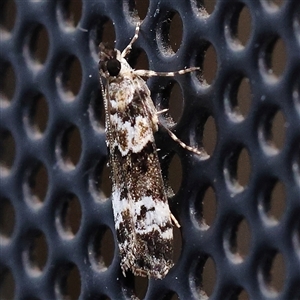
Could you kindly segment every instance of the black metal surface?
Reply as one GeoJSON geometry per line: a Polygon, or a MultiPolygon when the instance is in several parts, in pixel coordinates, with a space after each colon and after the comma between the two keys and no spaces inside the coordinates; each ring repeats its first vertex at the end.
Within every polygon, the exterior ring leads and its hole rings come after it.
{"type": "MultiPolygon", "coordinates": [[[[274,299],[279,300],[300,299],[300,43],[300,4],[298,0],[287,0],[277,5],[268,0],[217,1],[210,15],[198,1],[149,0],[149,7],[133,52],[137,57],[141,50],[146,53],[150,69],[158,71],[172,71],[195,65],[204,67],[204,74],[191,74],[170,79],[161,78],[148,81],[155,103],[161,107],[168,106],[168,97],[174,83],[179,84],[184,100],[183,111],[173,130],[186,143],[203,147],[211,156],[203,160],[181,148],[162,129],[157,135],[157,143],[162,157],[170,152],[179,156],[182,168],[181,187],[171,200],[171,208],[182,227],[174,245],[177,255],[175,266],[164,280],[151,280],[141,293],[139,287],[148,283],[129,276],[125,278],[121,275],[117,250],[111,245],[114,228],[111,204],[102,189],[106,189],[101,182],[107,180],[107,172],[103,175],[107,157],[103,124],[103,110],[98,81],[97,45],[102,40],[114,41],[113,34],[105,32],[105,25],[114,23],[117,48],[123,49],[132,37],[138,16],[134,1],[109,0],[63,1],[23,1],[15,1],[16,13],[13,25],[8,29],[1,27],[0,48],[1,104],[0,109],[1,151],[0,196],[1,204],[0,277],[1,299],[68,299],[128,299],[134,294],[147,299],[203,299],[207,296],[211,299],[274,299]],[[168,39],[172,20],[179,16],[183,25],[182,43],[175,54],[168,39]],[[251,28],[249,38],[244,46],[240,41],[239,22],[245,8],[251,16],[251,28]],[[245,78],[251,90],[251,102],[245,115],[238,94],[240,84],[245,78]],[[216,54],[218,68],[212,81],[208,80],[210,67],[205,71],[206,51],[212,47],[216,54]],[[277,128],[273,126],[277,115],[283,116],[284,141],[276,147],[277,128]],[[211,213],[206,216],[205,205],[207,190],[215,195],[208,202],[209,210],[213,210],[213,198],[216,199],[216,213],[210,225],[211,213]],[[286,57],[274,56],[277,41],[283,42],[286,57]],[[206,142],[207,137],[216,133],[216,145],[210,152],[206,142]],[[73,6],[74,12],[82,5],[81,15],[72,22],[69,12],[73,6]],[[285,199],[282,211],[271,201],[278,196],[285,199]],[[286,64],[279,75],[275,67],[278,61],[286,64]],[[216,131],[207,131],[208,120],[213,120],[216,131]],[[243,174],[249,166],[249,179],[243,182],[243,174]],[[210,271],[208,277],[215,277],[215,283],[207,280],[206,269],[210,271]],[[40,54],[39,49],[45,46],[47,55],[40,54]],[[285,194],[277,191],[276,186],[284,187],[285,194]],[[274,209],[279,216],[277,221],[272,215],[274,209]],[[43,45],[37,44],[42,34],[43,45]],[[248,243],[248,247],[239,244],[248,243]]],[[[2,24],[9,21],[9,16],[5,13],[10,1],[4,1],[1,8],[2,24]]],[[[162,165],[166,173],[170,159],[165,159],[162,165]]]]}

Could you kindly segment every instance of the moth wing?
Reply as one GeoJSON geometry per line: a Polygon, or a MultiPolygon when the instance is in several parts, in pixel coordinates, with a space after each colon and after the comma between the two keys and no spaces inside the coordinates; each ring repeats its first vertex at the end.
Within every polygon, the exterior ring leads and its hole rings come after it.
{"type": "Polygon", "coordinates": [[[172,245],[173,233],[171,219],[171,214],[166,196],[153,134],[157,129],[157,118],[155,108],[150,97],[150,92],[144,81],[138,76],[129,77],[123,76],[122,80],[115,79],[110,84],[109,95],[110,99],[109,120],[111,133],[109,142],[111,167],[113,171],[113,205],[116,229],[121,259],[121,266],[124,273],[129,268],[137,275],[159,278],[164,277],[173,264],[172,259],[172,245]]]}

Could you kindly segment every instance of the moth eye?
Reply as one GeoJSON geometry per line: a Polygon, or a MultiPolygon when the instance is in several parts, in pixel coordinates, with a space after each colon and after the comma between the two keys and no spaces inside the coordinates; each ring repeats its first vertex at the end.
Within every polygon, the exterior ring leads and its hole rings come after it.
{"type": "Polygon", "coordinates": [[[117,76],[119,73],[121,69],[121,65],[120,61],[119,61],[116,59],[112,59],[107,62],[107,69],[110,75],[113,76],[117,76]]]}

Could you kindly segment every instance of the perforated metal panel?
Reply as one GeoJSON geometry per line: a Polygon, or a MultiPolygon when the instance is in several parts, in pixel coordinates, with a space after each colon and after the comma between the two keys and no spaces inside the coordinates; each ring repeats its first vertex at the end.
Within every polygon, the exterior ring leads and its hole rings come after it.
{"type": "Polygon", "coordinates": [[[162,0],[136,1],[106,0],[58,1],[7,0],[0,3],[1,30],[0,43],[0,139],[0,299],[132,299],[136,296],[145,299],[261,299],[300,300],[300,2],[296,0],[230,0],[208,1],[186,0],[162,0]],[[180,230],[175,228],[174,255],[175,265],[164,280],[149,280],[121,274],[115,237],[110,196],[110,184],[103,121],[103,109],[98,76],[98,45],[100,41],[116,42],[116,47],[122,50],[133,36],[136,20],[144,19],[139,37],[129,61],[135,68],[149,68],[158,71],[172,71],[199,65],[203,71],[172,78],[156,78],[147,81],[155,104],[160,108],[169,107],[171,129],[183,141],[208,153],[204,159],[183,149],[162,128],[156,136],[164,174],[169,178],[176,195],[170,199],[171,210],[181,224],[180,230]]]}

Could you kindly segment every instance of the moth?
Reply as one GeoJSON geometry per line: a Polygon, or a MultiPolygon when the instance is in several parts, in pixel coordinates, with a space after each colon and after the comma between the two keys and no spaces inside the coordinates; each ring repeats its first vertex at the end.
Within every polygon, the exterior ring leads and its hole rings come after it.
{"type": "MultiPolygon", "coordinates": [[[[135,70],[131,68],[126,59],[138,37],[140,25],[137,24],[134,36],[126,48],[121,52],[117,49],[108,49],[101,42],[100,47],[100,59],[99,66],[101,87],[104,102],[105,116],[106,139],[109,152],[109,164],[111,169],[112,189],[112,204],[122,272],[126,277],[126,271],[131,270],[134,275],[160,279],[164,278],[173,265],[172,257],[173,225],[179,226],[169,207],[163,180],[154,137],[154,133],[158,130],[159,123],[157,111],[152,101],[149,89],[142,77],[163,76],[173,76],[199,70],[199,68],[194,67],[174,72],[156,72],[149,70],[135,70]]],[[[171,137],[187,149],[200,155],[198,150],[186,145],[175,136],[170,130],[166,128],[171,137]]]]}

